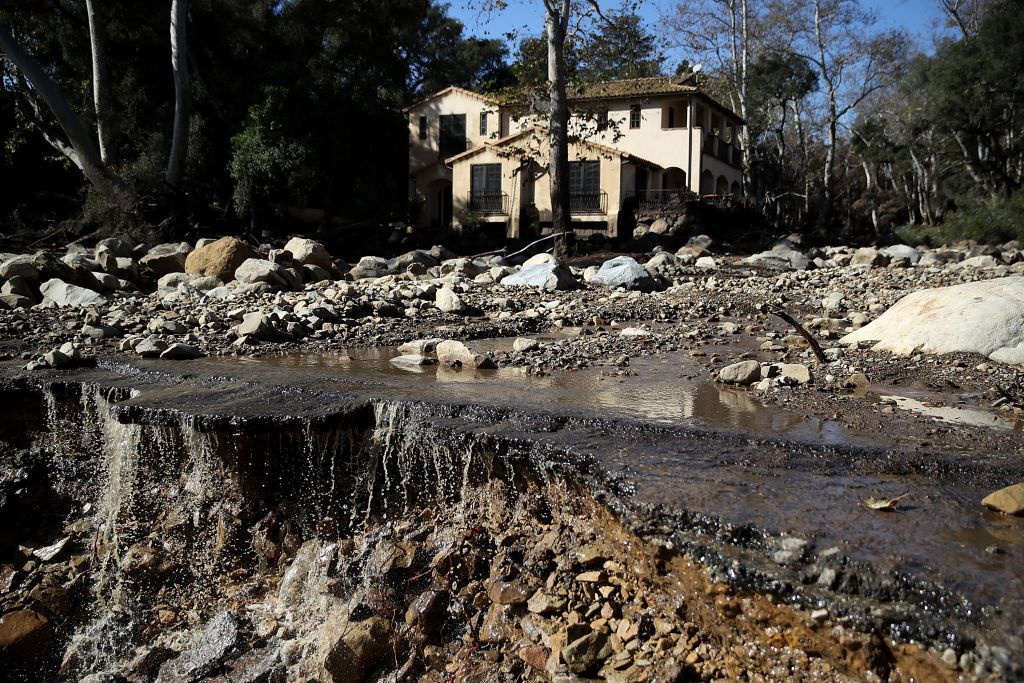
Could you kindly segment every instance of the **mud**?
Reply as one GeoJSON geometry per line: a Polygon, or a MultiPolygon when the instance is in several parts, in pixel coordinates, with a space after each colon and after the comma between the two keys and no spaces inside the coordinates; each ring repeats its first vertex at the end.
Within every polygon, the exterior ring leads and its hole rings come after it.
{"type": "MultiPolygon", "coordinates": [[[[272,590],[308,542],[368,548],[403,525],[433,524],[434,546],[481,526],[498,539],[514,519],[518,546],[528,554],[555,528],[560,539],[555,565],[590,542],[602,543],[626,583],[644,581],[643,602],[675,625],[645,645],[658,654],[613,660],[636,681],[660,675],[691,678],[940,680],[942,676],[1014,678],[1022,634],[1015,616],[1022,605],[1020,521],[983,512],[976,503],[991,481],[1024,477],[1019,458],[933,449],[878,448],[879,436],[826,428],[791,411],[748,406],[734,390],[663,376],[635,363],[636,376],[606,376],[598,370],[544,378],[502,369],[492,373],[436,370],[416,375],[393,369],[381,352],[265,359],[111,363],[69,373],[4,371],[4,405],[20,418],[1,435],[55,503],[45,508],[76,528],[71,543],[90,569],[71,572],[82,607],[69,609],[47,651],[55,668],[71,641],[80,643],[65,671],[126,673],[142,647],[171,659],[188,650],[183,640],[213,616],[212,606],[279,604],[272,590]],[[867,496],[893,496],[912,490],[902,511],[879,514],[860,505],[867,496]],[[113,629],[133,634],[111,652],[95,644],[113,629]],[[493,517],[468,502],[503,499],[493,517]]],[[[449,674],[480,670],[485,678],[559,675],[556,666],[531,673],[518,653],[528,638],[517,613],[510,631],[483,649],[499,653],[481,661],[454,641],[428,637],[434,663],[449,674]]],[[[318,611],[284,629],[292,638],[265,637],[220,657],[217,668],[267,646],[277,653],[328,617],[318,611]]],[[[405,642],[392,662],[377,661],[375,671],[415,671],[430,681],[430,657],[403,635],[401,623],[390,629],[405,642]]],[[[296,673],[317,659],[315,648],[294,660],[277,655],[275,671],[296,673]]],[[[462,614],[447,634],[480,639],[482,625],[462,614]]],[[[332,589],[336,610],[351,608],[359,586],[332,589]]],[[[414,584],[388,597],[396,614],[416,599],[414,584]]],[[[568,609],[553,618],[553,633],[577,620],[568,609]]],[[[18,538],[20,547],[39,548],[59,538],[18,538]]],[[[552,582],[583,601],[569,575],[552,582]]],[[[472,590],[486,592],[497,576],[489,576],[472,590]]],[[[549,636],[530,646],[556,651],[549,636]]],[[[480,602],[481,620],[495,610],[480,602]]]]}

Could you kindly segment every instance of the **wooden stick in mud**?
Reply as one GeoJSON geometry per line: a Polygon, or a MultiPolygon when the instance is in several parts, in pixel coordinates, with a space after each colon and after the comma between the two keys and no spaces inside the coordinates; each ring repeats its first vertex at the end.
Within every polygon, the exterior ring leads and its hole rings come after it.
{"type": "Polygon", "coordinates": [[[828,362],[821,347],[817,341],[810,333],[791,316],[783,310],[776,308],[771,308],[770,312],[783,320],[789,324],[807,341],[810,346],[812,351],[819,362],[824,363],[828,362]]]}

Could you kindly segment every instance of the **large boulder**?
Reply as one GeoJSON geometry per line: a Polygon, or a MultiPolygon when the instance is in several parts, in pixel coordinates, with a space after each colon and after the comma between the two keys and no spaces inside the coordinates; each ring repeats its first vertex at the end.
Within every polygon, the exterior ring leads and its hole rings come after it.
{"type": "Polygon", "coordinates": [[[873,247],[861,247],[854,252],[850,262],[850,266],[883,266],[889,263],[890,257],[873,247]]]}
{"type": "Polygon", "coordinates": [[[292,254],[293,259],[302,265],[315,265],[330,271],[334,268],[333,260],[324,245],[316,241],[300,237],[292,237],[285,245],[284,249],[292,254]]]}
{"type": "Polygon", "coordinates": [[[268,260],[255,258],[248,258],[239,265],[234,272],[234,279],[243,284],[265,283],[271,286],[283,288],[289,288],[289,278],[283,267],[268,260]]]}
{"type": "Polygon", "coordinates": [[[17,255],[4,260],[0,265],[0,278],[7,280],[19,276],[25,278],[26,280],[39,282],[40,278],[40,272],[31,255],[17,255]]]}
{"type": "Polygon", "coordinates": [[[496,367],[493,361],[489,356],[474,352],[461,342],[452,340],[446,340],[437,344],[436,351],[439,363],[451,367],[477,368],[486,369],[496,367]]]}
{"type": "Polygon", "coordinates": [[[40,291],[44,299],[49,299],[59,306],[80,307],[96,306],[107,303],[109,299],[105,296],[95,291],[71,284],[58,279],[52,279],[43,283],[40,287],[40,291]]]}
{"type": "Polygon", "coordinates": [[[906,296],[870,324],[843,337],[840,342],[846,344],[867,341],[876,341],[874,348],[905,356],[919,352],[937,354],[957,352],[974,352],[1004,363],[1024,364],[1024,277],[1007,277],[940,288],[917,291],[906,296]]]}
{"type": "Polygon", "coordinates": [[[891,259],[907,258],[911,265],[917,265],[921,258],[921,253],[916,249],[907,245],[900,244],[887,247],[880,252],[891,259]]]}
{"type": "Polygon", "coordinates": [[[652,291],[658,288],[657,280],[656,282],[650,272],[630,256],[618,256],[603,263],[601,267],[591,280],[592,284],[611,287],[623,287],[630,290],[652,291]]]}
{"type": "Polygon", "coordinates": [[[184,271],[187,257],[192,249],[187,242],[159,244],[153,247],[140,259],[140,263],[148,268],[158,277],[167,273],[184,271]]]}
{"type": "Polygon", "coordinates": [[[755,254],[742,260],[742,264],[782,270],[804,270],[809,268],[811,263],[806,255],[793,248],[787,243],[783,242],[774,246],[771,250],[755,254]]]}
{"type": "Polygon", "coordinates": [[[437,266],[439,262],[429,251],[421,250],[414,250],[388,260],[386,262],[389,270],[396,273],[405,272],[413,263],[422,265],[425,269],[437,266]]]}
{"type": "Polygon", "coordinates": [[[257,258],[258,254],[247,244],[238,238],[227,236],[214,241],[189,253],[185,260],[184,269],[186,273],[215,277],[223,282],[228,282],[234,278],[235,271],[248,259],[257,258]]]}
{"type": "Polygon", "coordinates": [[[350,276],[354,280],[376,278],[382,277],[389,274],[388,262],[384,258],[373,256],[364,256],[359,261],[349,272],[350,276]]]}
{"type": "Polygon", "coordinates": [[[761,367],[757,360],[746,360],[723,367],[720,371],[717,378],[719,382],[744,386],[751,384],[759,380],[761,376],[761,367]]]}
{"type": "Polygon", "coordinates": [[[580,287],[568,267],[558,261],[538,263],[521,269],[517,272],[503,278],[499,283],[504,286],[527,286],[536,287],[551,291],[558,290],[574,290],[580,287]]]}
{"type": "Polygon", "coordinates": [[[959,266],[963,268],[988,269],[992,269],[1003,265],[1000,260],[993,256],[989,255],[978,255],[966,259],[959,263],[959,266]]]}

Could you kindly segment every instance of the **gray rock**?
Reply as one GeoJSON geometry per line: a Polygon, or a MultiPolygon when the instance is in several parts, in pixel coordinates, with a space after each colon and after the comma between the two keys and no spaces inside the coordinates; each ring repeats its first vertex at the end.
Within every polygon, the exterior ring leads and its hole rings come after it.
{"type": "Polygon", "coordinates": [[[423,355],[427,353],[431,353],[435,351],[438,344],[444,340],[435,338],[436,339],[415,340],[405,343],[398,347],[398,353],[408,355],[423,355]]]}
{"type": "Polygon", "coordinates": [[[203,353],[196,347],[192,345],[183,343],[172,343],[160,354],[160,358],[174,360],[187,360],[202,357],[203,353]]]}
{"type": "Polygon", "coordinates": [[[248,258],[234,272],[235,279],[241,284],[249,285],[260,283],[264,283],[272,287],[287,288],[289,284],[289,278],[284,268],[265,259],[248,258]]]}
{"type": "Polygon", "coordinates": [[[667,220],[663,218],[659,218],[650,225],[649,233],[660,235],[666,234],[669,230],[670,226],[667,220]]]}
{"type": "Polygon", "coordinates": [[[187,242],[159,244],[153,247],[139,261],[141,265],[145,266],[151,271],[158,276],[173,272],[184,271],[187,256],[193,250],[187,242]]]}
{"type": "MultiPolygon", "coordinates": [[[[679,260],[675,255],[668,252],[660,252],[656,254],[644,264],[644,268],[651,272],[663,272],[679,265],[679,260]]],[[[585,281],[592,282],[593,276],[591,279],[585,281]]],[[[594,273],[596,276],[597,269],[594,273]]]]}
{"type": "Polygon", "coordinates": [[[436,266],[440,263],[430,252],[422,250],[414,250],[388,260],[386,263],[388,268],[391,272],[398,273],[407,271],[412,264],[420,264],[426,269],[436,266]]]}
{"type": "Polygon", "coordinates": [[[34,305],[34,301],[24,296],[16,294],[0,294],[0,308],[9,310],[29,308],[34,305]]]}
{"type": "Polygon", "coordinates": [[[610,645],[608,636],[598,631],[591,631],[585,635],[567,644],[561,651],[562,658],[571,672],[578,674],[584,674],[596,668],[601,662],[612,654],[612,649],[610,645]]]}
{"type": "Polygon", "coordinates": [[[108,303],[109,298],[95,291],[67,283],[58,279],[52,279],[43,283],[40,287],[40,291],[43,297],[52,301],[59,306],[79,307],[96,306],[108,303]]]}
{"type": "Polygon", "coordinates": [[[469,308],[457,293],[445,285],[436,291],[435,306],[441,311],[445,313],[452,313],[456,314],[469,312],[469,308]]]}
{"type": "Polygon", "coordinates": [[[418,367],[436,365],[439,360],[418,354],[405,354],[390,359],[390,363],[397,366],[418,367]]]}
{"type": "Polygon", "coordinates": [[[294,336],[275,327],[271,318],[261,312],[253,312],[243,315],[243,321],[235,328],[239,336],[246,336],[259,341],[276,342],[294,341],[294,336]]]}
{"type": "Polygon", "coordinates": [[[920,261],[922,256],[920,252],[916,249],[907,245],[900,244],[890,246],[883,249],[882,253],[892,259],[905,258],[909,261],[911,265],[917,265],[920,261]]]}
{"type": "Polygon", "coordinates": [[[541,288],[549,291],[578,289],[580,285],[573,277],[568,267],[558,262],[540,263],[521,269],[517,272],[502,279],[500,283],[503,286],[528,286],[541,288]]]}
{"type": "Polygon", "coordinates": [[[440,343],[436,346],[436,351],[439,362],[447,366],[484,369],[496,367],[493,360],[486,355],[473,352],[463,342],[448,340],[440,343]]]}
{"type": "Polygon", "coordinates": [[[700,256],[696,261],[694,265],[699,268],[709,270],[713,270],[717,269],[717,264],[714,258],[710,256],[700,256]]]}
{"type": "Polygon", "coordinates": [[[32,256],[26,255],[16,255],[0,263],[0,278],[8,280],[14,277],[19,276],[33,282],[38,282],[40,279],[40,272],[32,256]]]}
{"type": "Polygon", "coordinates": [[[775,246],[771,250],[755,254],[742,260],[742,264],[770,268],[780,270],[807,270],[810,266],[810,261],[807,256],[793,248],[784,242],[775,246]]]}
{"type": "Polygon", "coordinates": [[[98,261],[98,256],[101,251],[107,251],[111,253],[116,257],[123,257],[130,258],[132,255],[132,245],[127,241],[119,238],[111,237],[99,241],[94,252],[98,261]]]}
{"type": "Polygon", "coordinates": [[[120,337],[124,333],[119,327],[103,325],[93,325],[87,323],[83,325],[82,334],[94,339],[100,340],[104,339],[120,337]]]}
{"type": "Polygon", "coordinates": [[[513,349],[518,352],[524,352],[533,350],[539,348],[540,344],[536,339],[519,337],[513,341],[513,349]]]}
{"type": "Polygon", "coordinates": [[[888,264],[890,257],[873,247],[863,247],[856,250],[851,259],[850,266],[884,266],[888,264]]]}
{"type": "Polygon", "coordinates": [[[627,256],[618,256],[603,263],[592,279],[592,284],[611,287],[623,287],[630,290],[651,291],[658,289],[658,284],[647,270],[631,257],[627,256]]]}
{"type": "Polygon", "coordinates": [[[168,346],[167,342],[155,335],[151,335],[137,343],[134,347],[134,351],[143,358],[154,358],[159,356],[168,346]]]}
{"type": "Polygon", "coordinates": [[[718,381],[726,384],[749,385],[759,380],[761,376],[761,367],[757,360],[747,360],[738,363],[732,364],[722,368],[718,375],[718,381]]]}
{"type": "Polygon", "coordinates": [[[328,271],[333,270],[334,265],[330,255],[322,243],[312,240],[299,237],[294,237],[285,244],[284,250],[290,252],[295,261],[301,264],[318,266],[328,271]]]}
{"type": "Polygon", "coordinates": [[[355,280],[375,278],[382,277],[390,273],[387,261],[381,257],[369,256],[365,256],[349,271],[349,275],[355,280]]]}
{"type": "Polygon", "coordinates": [[[986,269],[991,269],[1003,265],[996,257],[989,255],[980,255],[965,259],[959,263],[959,267],[965,268],[986,269]]]}
{"type": "Polygon", "coordinates": [[[14,276],[5,282],[0,290],[4,294],[18,295],[24,297],[34,300],[37,298],[37,291],[30,281],[22,276],[14,276]]]}

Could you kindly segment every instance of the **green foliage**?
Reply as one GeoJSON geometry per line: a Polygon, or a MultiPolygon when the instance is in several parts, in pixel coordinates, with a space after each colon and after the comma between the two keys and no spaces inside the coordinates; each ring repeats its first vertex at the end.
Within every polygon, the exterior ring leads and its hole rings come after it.
{"type": "Polygon", "coordinates": [[[1008,198],[980,198],[967,204],[949,215],[942,225],[941,234],[944,241],[949,242],[966,239],[988,244],[999,244],[1012,240],[1024,241],[1024,190],[1017,190],[1008,198]]]}
{"type": "Polygon", "coordinates": [[[267,91],[265,100],[252,108],[245,126],[241,132],[232,137],[232,155],[230,163],[230,173],[235,182],[233,197],[235,211],[242,217],[252,218],[259,206],[288,194],[287,190],[294,190],[295,184],[291,175],[311,156],[304,145],[286,135],[281,124],[288,95],[283,89],[273,88],[267,91]]]}
{"type": "Polygon", "coordinates": [[[659,52],[655,36],[647,30],[638,14],[631,12],[607,14],[607,21],[598,21],[595,29],[584,41],[579,51],[579,63],[577,77],[587,81],[616,80],[660,75],[664,56],[659,52]]]}

